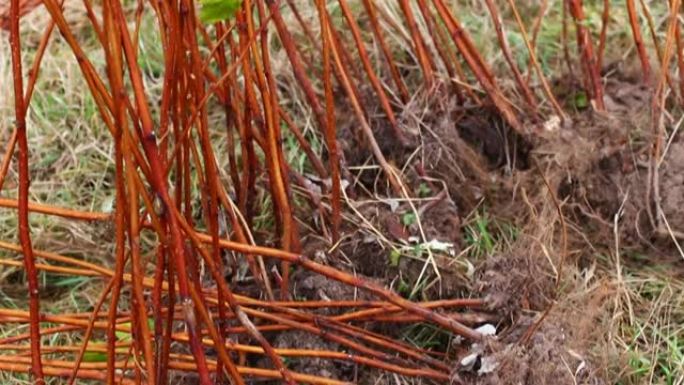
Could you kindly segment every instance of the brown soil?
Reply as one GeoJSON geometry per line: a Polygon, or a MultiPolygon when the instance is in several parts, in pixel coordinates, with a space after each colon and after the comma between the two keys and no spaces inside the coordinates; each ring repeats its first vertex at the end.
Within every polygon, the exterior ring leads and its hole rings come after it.
{"type": "MultiPolygon", "coordinates": [[[[404,172],[404,180],[414,198],[426,196],[439,198],[416,206],[426,238],[454,244],[453,254],[438,253],[435,258],[443,280],[423,292],[423,298],[453,298],[459,296],[480,296],[486,298],[490,310],[496,317],[497,336],[482,346],[454,345],[450,350],[456,353],[452,384],[604,384],[605,362],[598,354],[603,331],[594,324],[608,295],[578,298],[571,304],[560,301],[562,286],[572,286],[577,269],[591,262],[587,254],[574,249],[588,247],[614,247],[614,226],[617,222],[620,244],[656,255],[673,247],[670,237],[682,237],[684,226],[684,140],[675,136],[658,171],[657,183],[649,185],[648,156],[652,140],[649,117],[649,91],[628,75],[612,75],[606,86],[608,112],[576,111],[571,125],[541,129],[543,122],[536,122],[533,138],[514,134],[490,108],[464,109],[453,100],[439,97],[439,92],[418,99],[422,104],[401,112],[402,129],[410,139],[408,146],[398,145],[389,126],[374,121],[375,135],[389,163],[404,172]],[[520,229],[521,235],[503,250],[477,262],[475,275],[453,261],[465,247],[464,227],[473,210],[481,206],[520,229]],[[568,224],[568,250],[562,249],[560,220],[544,178],[548,181],[557,199],[563,202],[563,213],[568,224]],[[666,231],[662,219],[652,220],[658,208],[645,202],[653,202],[653,194],[660,194],[660,207],[672,232],[666,231]],[[458,360],[470,354],[477,354],[476,367],[462,368],[458,360]],[[491,365],[491,370],[477,374],[482,365],[491,365]],[[556,284],[558,269],[562,265],[561,284],[556,284]]],[[[346,167],[351,167],[352,193],[365,202],[355,208],[365,220],[345,223],[344,237],[335,254],[326,257],[326,262],[400,290],[399,280],[414,285],[425,263],[405,257],[393,264],[387,241],[405,245],[421,236],[417,223],[406,223],[405,215],[413,210],[406,202],[383,201],[377,197],[390,189],[379,169],[355,171],[353,167],[373,163],[372,152],[352,121],[338,122],[346,167]]],[[[358,298],[359,294],[325,279],[309,276],[298,281],[297,294],[312,299],[358,298]]],[[[348,378],[363,384],[394,384],[395,378],[376,370],[365,369],[348,378]]],[[[301,368],[309,373],[338,375],[350,371],[328,363],[301,368]]],[[[304,248],[310,256],[327,250],[321,242],[306,242],[304,248]]],[[[309,346],[312,341],[285,335],[293,347],[309,346]]],[[[569,90],[564,105],[571,104],[574,90],[569,90]]],[[[369,110],[371,117],[382,112],[369,110]]],[[[446,351],[449,345],[436,348],[446,351]]]]}
{"type": "MultiPolygon", "coordinates": [[[[316,358],[312,358],[298,359],[294,358],[288,360],[287,364],[289,368],[297,372],[331,378],[350,378],[353,371],[353,365],[343,362],[339,362],[316,358]]],[[[285,348],[312,349],[335,351],[340,351],[341,347],[337,344],[324,341],[308,333],[297,331],[290,331],[292,332],[279,333],[273,344],[275,348],[285,348]]]]}
{"type": "Polygon", "coordinates": [[[582,354],[572,350],[573,327],[566,322],[556,319],[546,319],[526,343],[521,343],[520,339],[535,323],[534,319],[522,316],[501,340],[492,342],[485,347],[479,359],[479,368],[470,370],[457,369],[452,376],[454,384],[502,385],[531,384],[589,384],[596,385],[605,383],[597,374],[597,370],[582,354]],[[487,365],[494,365],[490,372],[482,374],[473,372],[487,372],[487,365]]]}
{"type": "Polygon", "coordinates": [[[665,162],[660,174],[660,187],[661,207],[670,227],[677,237],[681,239],[684,232],[684,141],[680,140],[671,144],[665,157],[665,162]]]}
{"type": "Polygon", "coordinates": [[[554,277],[549,274],[545,264],[539,264],[540,256],[520,254],[512,255],[507,254],[491,256],[480,267],[480,275],[478,279],[476,288],[478,293],[486,298],[490,307],[505,317],[523,310],[543,310],[550,304],[550,297],[553,292],[554,277]]]}

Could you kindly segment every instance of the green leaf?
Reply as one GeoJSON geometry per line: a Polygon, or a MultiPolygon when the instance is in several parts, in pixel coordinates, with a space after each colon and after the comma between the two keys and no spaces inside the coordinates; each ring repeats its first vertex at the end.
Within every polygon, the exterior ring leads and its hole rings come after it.
{"type": "Polygon", "coordinates": [[[589,100],[587,94],[583,92],[581,92],[576,94],[574,104],[575,102],[575,107],[579,109],[584,109],[588,107],[589,105],[589,100]]]}
{"type": "Polygon", "coordinates": [[[415,223],[417,218],[415,213],[411,212],[409,212],[402,215],[402,222],[404,226],[409,226],[415,223]]]}
{"type": "Polygon", "coordinates": [[[83,356],[83,362],[106,362],[107,360],[107,354],[103,352],[87,351],[86,351],[83,356]]]}
{"type": "Polygon", "coordinates": [[[418,189],[418,196],[422,198],[428,197],[432,192],[429,186],[425,183],[420,183],[418,189]]]}
{"type": "Polygon", "coordinates": [[[395,267],[398,266],[401,256],[400,250],[394,249],[392,250],[391,250],[389,258],[390,260],[390,265],[395,267]]]}
{"type": "Polygon", "coordinates": [[[408,284],[402,279],[400,279],[399,282],[397,289],[397,290],[400,294],[407,295],[409,294],[410,290],[410,288],[408,284]]]}
{"type": "Polygon", "coordinates": [[[200,14],[200,19],[206,23],[214,23],[226,20],[232,17],[241,6],[242,0],[200,0],[201,7],[200,14]]]}
{"type": "Polygon", "coordinates": [[[486,252],[490,252],[494,249],[495,241],[492,237],[490,232],[488,228],[489,224],[487,217],[478,217],[476,222],[479,233],[479,237],[481,242],[481,244],[486,252]]]}

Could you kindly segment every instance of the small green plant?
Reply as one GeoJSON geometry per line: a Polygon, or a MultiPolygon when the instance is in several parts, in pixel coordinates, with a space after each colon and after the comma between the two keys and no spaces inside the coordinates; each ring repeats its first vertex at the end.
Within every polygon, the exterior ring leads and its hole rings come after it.
{"type": "Polygon", "coordinates": [[[422,349],[443,350],[448,346],[451,335],[426,323],[419,323],[405,328],[402,334],[403,339],[415,346],[422,349]]]}
{"type": "Polygon", "coordinates": [[[409,226],[416,223],[417,221],[417,217],[415,213],[413,212],[407,212],[402,215],[401,219],[404,226],[409,226]]]}
{"type": "Polygon", "coordinates": [[[466,234],[465,238],[467,243],[473,248],[471,255],[478,257],[491,253],[494,249],[496,241],[490,230],[490,219],[486,212],[481,213],[483,214],[477,213],[472,223],[466,226],[466,234]]]}
{"type": "Polygon", "coordinates": [[[428,197],[433,194],[431,188],[425,183],[423,182],[419,184],[418,189],[418,196],[422,198],[428,197]]]}
{"type": "Polygon", "coordinates": [[[581,110],[589,107],[589,99],[586,93],[581,91],[575,94],[574,101],[574,107],[581,110]]]}
{"type": "Polygon", "coordinates": [[[644,376],[649,372],[652,365],[650,360],[645,356],[641,354],[636,351],[631,351],[628,361],[628,364],[631,370],[631,376],[638,380],[644,376]]]}
{"type": "Polygon", "coordinates": [[[401,278],[400,277],[396,290],[401,295],[405,296],[409,295],[411,290],[410,285],[401,278]]]}
{"type": "Polygon", "coordinates": [[[465,241],[470,249],[470,257],[479,258],[488,255],[496,251],[502,243],[510,242],[514,240],[518,237],[519,229],[512,224],[507,222],[494,219],[485,210],[476,213],[473,219],[468,222],[465,227],[465,241]]]}

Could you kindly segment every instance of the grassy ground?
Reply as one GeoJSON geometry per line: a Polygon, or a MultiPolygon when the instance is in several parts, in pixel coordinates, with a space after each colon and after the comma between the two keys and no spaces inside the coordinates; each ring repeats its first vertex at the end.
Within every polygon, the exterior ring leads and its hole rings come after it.
{"type": "MultiPolygon", "coordinates": [[[[652,263],[654,257],[643,251],[608,249],[587,242],[572,253],[591,263],[568,266],[570,279],[564,289],[566,299],[558,305],[561,309],[576,302],[590,304],[595,312],[592,322],[582,327],[601,331],[589,349],[609,384],[684,384],[684,284],[680,265],[652,263]]],[[[55,34],[46,55],[28,116],[28,126],[32,176],[31,197],[33,201],[85,210],[111,212],[113,208],[113,144],[81,77],[79,69],[67,45],[55,34]]],[[[480,205],[474,212],[463,215],[461,252],[456,259],[465,275],[471,274],[491,255],[519,251],[520,239],[537,239],[544,245],[544,234],[480,205]]],[[[112,261],[113,231],[106,225],[80,223],[34,214],[31,218],[34,247],[109,265],[112,261]]],[[[56,313],[86,311],[92,306],[102,288],[101,280],[42,275],[42,286],[49,289],[42,303],[46,311],[56,313]]],[[[566,72],[560,41],[561,10],[559,1],[551,1],[537,39],[538,54],[544,73],[552,79],[566,72]]],[[[484,57],[505,76],[504,66],[485,7],[480,2],[458,1],[456,7],[469,10],[459,14],[484,57]]],[[[322,140],[314,133],[311,112],[305,105],[278,44],[273,42],[274,68],[284,89],[283,102],[301,125],[317,152],[322,152],[322,140]]],[[[142,22],[139,59],[145,69],[147,91],[156,96],[160,91],[162,54],[154,24],[142,22]]],[[[606,61],[624,59],[628,63],[636,61],[622,1],[610,1],[613,8],[606,61]]],[[[0,307],[26,308],[23,275],[19,268],[0,266],[0,307]]],[[[87,28],[80,4],[67,2],[70,18],[95,66],[104,65],[91,31],[87,28]]],[[[38,10],[23,22],[25,62],[30,63],[47,18],[44,12],[38,10]]],[[[444,335],[431,328],[417,325],[405,328],[403,335],[407,341],[424,348],[443,343],[444,335]]],[[[0,141],[6,144],[11,133],[13,112],[11,92],[0,92],[0,141]]],[[[284,143],[289,165],[301,173],[311,170],[304,155],[291,136],[286,136],[284,143]]],[[[507,23],[506,33],[518,64],[526,71],[528,62],[521,35],[514,24],[507,23]]],[[[16,241],[16,219],[14,210],[0,209],[0,239],[7,242],[16,241]]],[[[10,56],[6,33],[0,31],[0,85],[11,85],[10,56]]],[[[392,283],[394,288],[410,297],[420,298],[426,282],[398,280],[392,283]]],[[[212,111],[216,154],[226,154],[221,111],[212,111]]],[[[601,1],[586,3],[589,25],[594,32],[600,29],[601,1]]],[[[518,5],[527,26],[532,25],[539,11],[538,2],[526,1],[518,5]]],[[[665,2],[647,1],[662,40],[665,2]]],[[[264,202],[255,224],[256,229],[267,231],[272,227],[268,202],[264,202]]],[[[396,52],[406,52],[406,31],[393,31],[389,37],[396,52]]],[[[1,195],[10,198],[15,195],[17,175],[12,167],[1,195]]],[[[348,222],[355,224],[363,223],[363,215],[351,209],[360,206],[347,200],[348,222]]],[[[398,19],[397,5],[391,2],[380,2],[389,20],[398,19]]],[[[427,265],[431,254],[415,251],[402,253],[427,265]]],[[[408,210],[401,219],[407,227],[422,219],[408,210]]],[[[0,323],[0,337],[16,333],[18,326],[0,323]]],[[[15,375],[0,374],[1,383],[21,383],[23,379],[15,375]]],[[[14,252],[0,251],[0,258],[20,259],[14,252]]],[[[315,9],[302,10],[303,17],[315,20],[315,9]]],[[[418,68],[408,59],[402,69],[409,72],[418,68]]],[[[378,256],[392,262],[391,244],[385,254],[378,256]]],[[[357,175],[366,164],[350,164],[357,175]]],[[[380,57],[378,47],[371,47],[371,56],[380,57]]],[[[367,233],[377,235],[377,229],[368,225],[367,233]]],[[[329,9],[334,16],[339,11],[333,3],[329,9]]],[[[570,49],[575,51],[574,38],[570,33],[570,49]]],[[[550,246],[550,252],[559,252],[558,246],[550,246]]],[[[222,158],[220,166],[225,168],[228,159],[222,158]]],[[[509,13],[504,12],[504,19],[512,20],[509,13]]],[[[504,80],[504,87],[513,87],[504,80]]]]}

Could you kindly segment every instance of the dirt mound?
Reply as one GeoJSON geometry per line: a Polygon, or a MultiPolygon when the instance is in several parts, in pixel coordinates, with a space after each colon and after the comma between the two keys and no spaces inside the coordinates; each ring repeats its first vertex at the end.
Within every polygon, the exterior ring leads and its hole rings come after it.
{"type": "Polygon", "coordinates": [[[452,384],[503,385],[543,385],[551,383],[561,385],[589,384],[594,385],[604,384],[589,361],[579,353],[573,350],[571,343],[573,336],[572,329],[565,326],[558,320],[546,320],[528,340],[520,341],[534,323],[532,317],[520,321],[514,329],[500,341],[491,341],[478,348],[480,352],[462,358],[457,369],[452,376],[452,384]],[[469,360],[474,362],[469,366],[469,360]]]}
{"type": "MultiPolygon", "coordinates": [[[[576,106],[577,90],[568,92],[563,102],[567,111],[576,110],[569,125],[546,125],[532,137],[517,136],[490,108],[467,108],[437,92],[429,96],[419,96],[397,116],[411,142],[398,146],[389,125],[375,126],[384,156],[401,174],[416,207],[401,199],[383,198],[377,187],[385,181],[380,169],[366,166],[373,161],[371,153],[348,123],[340,129],[342,147],[360,196],[354,207],[357,222],[345,229],[345,240],[338,246],[341,256],[336,265],[379,280],[408,297],[415,293],[400,289],[413,285],[425,269],[425,255],[393,257],[392,247],[411,247],[421,236],[452,245],[452,253],[437,253],[434,259],[441,273],[440,290],[431,287],[422,294],[429,299],[469,296],[485,297],[489,310],[497,313],[497,338],[479,346],[458,346],[453,379],[454,384],[603,384],[599,355],[601,340],[588,336],[602,335],[601,326],[594,324],[594,315],[582,315],[580,323],[572,324],[591,300],[586,293],[570,289],[586,267],[594,265],[597,254],[614,249],[616,229],[621,248],[672,247],[671,237],[684,237],[684,140],[675,137],[667,143],[655,180],[648,172],[653,139],[650,121],[650,90],[628,75],[613,74],[607,79],[605,100],[608,112],[602,113],[576,106]],[[469,246],[465,237],[469,215],[483,206],[499,220],[509,221],[519,231],[502,250],[489,251],[476,262],[476,274],[453,267],[469,246]],[[659,209],[654,203],[657,196],[669,230],[657,226],[659,209]],[[464,370],[461,360],[474,353],[476,357],[464,370]],[[554,196],[561,207],[566,226],[562,227],[554,196]],[[562,233],[568,234],[568,250],[561,247],[562,233]],[[552,310],[543,322],[531,328],[552,305],[552,310]],[[567,297],[574,296],[570,307],[567,297]]],[[[360,372],[359,383],[394,383],[394,379],[374,370],[360,372]]],[[[326,284],[305,281],[307,296],[321,297],[318,288],[326,284]]]]}
{"type": "Polygon", "coordinates": [[[621,240],[627,245],[640,247],[651,244],[654,231],[654,208],[652,204],[654,195],[649,172],[649,153],[653,140],[650,119],[649,89],[625,75],[612,77],[606,85],[606,103],[608,111],[604,113],[586,111],[574,116],[572,126],[544,133],[538,138],[533,154],[548,176],[559,198],[567,202],[567,213],[572,221],[581,225],[592,243],[603,245],[611,244],[614,240],[614,228],[617,223],[621,240]]]}

